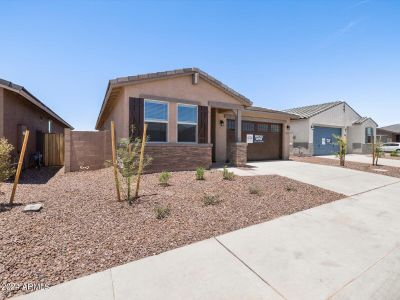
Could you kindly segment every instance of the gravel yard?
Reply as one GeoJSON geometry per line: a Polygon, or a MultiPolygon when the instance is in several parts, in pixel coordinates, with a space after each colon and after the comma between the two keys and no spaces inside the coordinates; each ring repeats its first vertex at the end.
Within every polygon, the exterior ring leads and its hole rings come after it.
{"type": "Polygon", "coordinates": [[[141,198],[130,207],[127,202],[116,202],[112,170],[109,168],[96,171],[64,174],[62,170],[45,169],[41,171],[29,170],[25,173],[17,190],[16,205],[10,210],[5,204],[11,190],[11,183],[6,184],[3,188],[5,195],[0,195],[0,230],[1,234],[0,249],[0,299],[25,292],[19,285],[30,283],[42,283],[50,286],[69,280],[188,244],[227,232],[343,198],[343,195],[335,193],[279,176],[237,177],[232,181],[223,180],[220,171],[206,171],[204,181],[196,181],[194,172],[173,172],[168,187],[163,187],[158,184],[158,174],[143,175],[141,198]],[[23,205],[32,202],[41,202],[45,205],[40,213],[22,213],[23,205]],[[157,219],[155,211],[156,207],[169,207],[170,215],[163,219],[157,219]],[[204,195],[215,196],[218,203],[206,206],[203,201],[204,195]]]}
{"type": "MultiPolygon", "coordinates": [[[[379,166],[373,166],[370,164],[362,163],[358,162],[346,161],[345,166],[341,168],[347,168],[362,171],[378,174],[395,177],[400,178],[400,168],[396,167],[377,165],[379,166]]],[[[330,158],[310,157],[304,157],[292,156],[290,159],[294,161],[326,165],[341,167],[339,164],[339,160],[329,159],[330,158]]],[[[377,163],[379,164],[379,159],[377,163]]],[[[372,162],[372,157],[371,160],[372,162]]]]}

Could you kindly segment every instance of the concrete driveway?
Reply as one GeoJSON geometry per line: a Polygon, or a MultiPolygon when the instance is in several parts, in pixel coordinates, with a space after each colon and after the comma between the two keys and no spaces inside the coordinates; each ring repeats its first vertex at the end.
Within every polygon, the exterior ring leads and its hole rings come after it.
{"type": "MultiPolygon", "coordinates": [[[[359,154],[347,154],[346,156],[346,160],[356,162],[371,164],[372,162],[372,157],[371,155],[359,154]]],[[[400,169],[400,160],[391,159],[383,158],[379,158],[378,163],[380,165],[386,166],[399,167],[400,169]]],[[[338,158],[334,155],[330,155],[326,156],[316,156],[322,158],[326,158],[338,160],[338,158]]]]}
{"type": "Polygon", "coordinates": [[[283,161],[281,162],[253,163],[251,169],[234,171],[246,175],[271,174],[276,173],[309,183],[346,193],[351,197],[239,230],[151,257],[146,258],[21,297],[20,299],[91,299],[95,300],[130,299],[362,299],[400,299],[400,199],[400,179],[328,166],[313,165],[297,162],[283,161]]]}
{"type": "Polygon", "coordinates": [[[287,177],[333,191],[349,196],[364,192],[396,182],[399,182],[400,179],[392,177],[337,167],[314,164],[292,161],[270,161],[266,162],[256,162],[248,163],[248,168],[232,168],[234,173],[241,176],[267,175],[276,174],[287,177]]]}

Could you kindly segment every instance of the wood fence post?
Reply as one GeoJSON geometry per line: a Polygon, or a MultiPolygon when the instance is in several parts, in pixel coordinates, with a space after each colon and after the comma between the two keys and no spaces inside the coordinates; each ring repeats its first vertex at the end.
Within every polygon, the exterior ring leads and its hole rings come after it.
{"type": "Polygon", "coordinates": [[[14,182],[11,196],[10,200],[10,204],[12,205],[14,201],[16,190],[21,172],[27,145],[28,140],[29,136],[29,131],[30,130],[26,129],[24,134],[24,138],[22,147],[19,159],[17,170],[14,182]]]}
{"type": "Polygon", "coordinates": [[[145,124],[144,126],[143,135],[141,143],[141,149],[139,165],[137,182],[135,194],[135,198],[137,198],[139,194],[140,181],[141,175],[143,168],[144,151],[145,147],[146,140],[146,136],[148,124],[145,124]]]}
{"type": "Polygon", "coordinates": [[[121,201],[120,190],[119,184],[117,167],[116,152],[115,130],[115,126],[114,121],[111,121],[111,135],[112,153],[113,168],[114,174],[116,187],[117,195],[117,201],[121,201]]]}

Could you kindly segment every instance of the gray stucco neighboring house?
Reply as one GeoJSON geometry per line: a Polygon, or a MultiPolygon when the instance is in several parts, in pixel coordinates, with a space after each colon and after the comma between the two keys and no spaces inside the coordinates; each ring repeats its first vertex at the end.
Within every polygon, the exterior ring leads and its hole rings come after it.
{"type": "Polygon", "coordinates": [[[297,120],[293,119],[291,123],[291,135],[292,153],[296,154],[300,152],[307,155],[329,155],[338,152],[338,147],[335,141],[334,135],[346,136],[348,144],[348,153],[369,153],[371,150],[371,144],[376,133],[376,129],[378,125],[372,118],[368,117],[362,116],[344,101],[331,102],[288,109],[283,111],[299,116],[297,120]]]}
{"type": "Polygon", "coordinates": [[[383,142],[381,143],[394,142],[400,142],[400,123],[388,126],[377,128],[377,137],[378,141],[383,142]]]}

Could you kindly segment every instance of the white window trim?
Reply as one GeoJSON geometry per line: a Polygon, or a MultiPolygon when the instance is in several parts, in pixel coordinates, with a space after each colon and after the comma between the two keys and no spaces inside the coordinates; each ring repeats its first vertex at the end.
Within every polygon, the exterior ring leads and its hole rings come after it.
{"type": "Polygon", "coordinates": [[[198,105],[187,104],[183,103],[177,103],[176,108],[176,139],[177,143],[186,144],[198,144],[198,105]],[[196,127],[195,138],[195,142],[179,142],[179,138],[178,125],[181,125],[179,124],[188,125],[195,125],[196,127]],[[195,123],[191,122],[180,122],[179,119],[179,106],[194,107],[196,108],[196,121],[195,123]]]}
{"type": "Polygon", "coordinates": [[[144,99],[144,122],[145,124],[149,122],[152,123],[160,123],[167,124],[166,129],[166,141],[148,141],[148,143],[168,143],[169,141],[169,102],[165,101],[156,100],[150,99],[144,99]],[[146,119],[145,115],[146,107],[146,102],[150,102],[157,103],[166,104],[167,106],[167,120],[151,119],[152,118],[146,119]]]}

